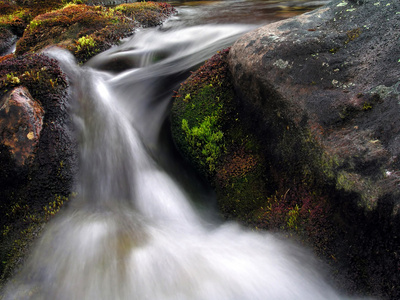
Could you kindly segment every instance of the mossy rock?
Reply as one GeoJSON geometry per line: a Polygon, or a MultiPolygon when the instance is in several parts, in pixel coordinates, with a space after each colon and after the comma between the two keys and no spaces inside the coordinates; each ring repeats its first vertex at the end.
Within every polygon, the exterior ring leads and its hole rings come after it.
{"type": "Polygon", "coordinates": [[[143,3],[124,4],[114,8],[110,8],[99,6],[92,6],[72,4],[68,4],[61,9],[52,11],[38,16],[31,20],[22,37],[17,43],[15,55],[19,55],[29,52],[38,52],[46,47],[55,45],[67,49],[72,52],[81,64],[95,55],[119,43],[121,39],[132,34],[137,26],[142,26],[146,27],[160,25],[174,10],[171,5],[164,3],[143,2],[143,3]]]}
{"type": "Polygon", "coordinates": [[[168,17],[177,12],[170,4],[161,2],[154,2],[150,1],[148,2],[138,2],[127,4],[123,4],[116,6],[115,10],[120,12],[124,14],[138,22],[142,27],[153,27],[162,24],[168,17]]]}
{"type": "Polygon", "coordinates": [[[55,60],[43,55],[33,54],[27,54],[19,57],[7,56],[5,60],[0,60],[0,99],[15,88],[24,87],[29,91],[34,101],[38,102],[44,111],[43,126],[40,133],[40,139],[32,155],[24,165],[18,164],[7,145],[0,143],[0,161],[2,166],[0,174],[0,227],[2,231],[0,235],[0,283],[10,276],[16,266],[18,266],[31,243],[38,234],[46,221],[66,200],[72,189],[72,184],[76,171],[77,161],[76,144],[72,131],[72,126],[68,111],[68,81],[55,60]],[[48,203],[52,203],[51,209],[48,203]]]}
{"type": "Polygon", "coordinates": [[[10,29],[16,36],[22,36],[25,29],[31,20],[35,17],[39,15],[50,11],[56,9],[63,7],[68,1],[56,0],[19,0],[17,1],[0,1],[0,27],[4,27],[10,29]]]}
{"type": "Polygon", "coordinates": [[[135,26],[134,22],[123,15],[109,8],[101,7],[100,6],[94,7],[83,5],[68,5],[62,9],[54,11],[38,16],[31,21],[24,33],[23,37],[18,41],[15,54],[20,55],[27,52],[36,52],[50,45],[56,45],[69,50],[76,56],[79,62],[84,62],[96,54],[109,48],[113,45],[117,44],[120,39],[131,34],[135,26]]]}
{"type": "Polygon", "coordinates": [[[216,191],[218,204],[221,214],[228,219],[235,219],[242,223],[261,229],[284,230],[301,236],[304,242],[313,244],[317,251],[324,252],[328,237],[331,233],[330,208],[325,196],[316,187],[320,178],[314,172],[314,176],[310,176],[314,165],[323,159],[316,142],[309,140],[309,136],[287,125],[284,131],[279,133],[279,137],[260,129],[255,118],[249,118],[250,115],[242,105],[232,84],[231,74],[228,68],[227,57],[229,48],[216,54],[186,80],[178,91],[174,100],[171,114],[172,134],[178,149],[210,183],[216,191]],[[304,154],[298,164],[293,166],[292,162],[298,160],[300,151],[278,153],[277,148],[279,143],[288,148],[302,150],[304,154]],[[294,139],[295,136],[304,136],[304,140],[294,139]],[[325,236],[321,237],[323,231],[325,236]],[[293,141],[297,141],[295,146],[293,141]]]}

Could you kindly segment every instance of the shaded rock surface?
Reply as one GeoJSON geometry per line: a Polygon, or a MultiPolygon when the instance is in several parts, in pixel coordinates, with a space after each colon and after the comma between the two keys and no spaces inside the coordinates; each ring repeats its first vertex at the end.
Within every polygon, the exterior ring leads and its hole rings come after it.
{"type": "Polygon", "coordinates": [[[232,49],[230,58],[231,68],[237,85],[243,93],[245,101],[261,110],[263,117],[271,120],[288,119],[295,126],[306,127],[336,161],[339,174],[338,187],[360,194],[360,204],[367,208],[374,208],[380,196],[388,193],[397,195],[398,191],[399,145],[399,128],[400,120],[396,110],[398,109],[400,76],[399,64],[400,50],[398,43],[400,36],[400,4],[393,1],[366,1],[362,4],[334,1],[330,6],[302,16],[258,29],[239,40],[232,49]],[[384,24],[379,20],[385,20],[384,24]]]}

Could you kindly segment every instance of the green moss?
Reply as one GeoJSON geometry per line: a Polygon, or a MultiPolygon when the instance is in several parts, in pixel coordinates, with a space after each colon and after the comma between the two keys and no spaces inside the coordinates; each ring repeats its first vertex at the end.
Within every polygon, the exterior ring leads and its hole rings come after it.
{"type": "MultiPolygon", "coordinates": [[[[330,230],[329,207],[326,196],[321,192],[326,183],[335,179],[337,165],[336,160],[322,151],[317,136],[324,134],[320,128],[301,130],[296,126],[271,110],[271,119],[277,118],[276,123],[272,122],[274,133],[255,127],[256,114],[249,117],[241,102],[237,102],[226,59],[228,50],[224,50],[214,56],[188,78],[177,92],[173,105],[171,119],[173,136],[179,150],[208,180],[216,191],[219,209],[223,216],[260,229],[280,229],[301,235],[303,240],[313,242],[319,250],[324,249],[330,230]],[[215,159],[211,159],[212,165],[208,164],[209,152],[203,152],[206,142],[213,140],[216,151],[215,159]]],[[[281,102],[276,106],[282,108],[281,102]]]]}
{"type": "Polygon", "coordinates": [[[0,287],[7,280],[22,263],[27,254],[29,249],[32,244],[40,235],[46,223],[58,213],[66,203],[70,201],[77,194],[73,193],[67,197],[66,196],[54,195],[54,199],[49,203],[40,209],[35,209],[26,204],[20,203],[18,202],[11,205],[6,215],[7,221],[2,230],[0,253],[1,258],[0,273],[0,287]]]}
{"type": "MultiPolygon", "coordinates": [[[[212,172],[215,170],[217,161],[220,157],[221,153],[225,147],[223,143],[223,133],[219,130],[218,123],[218,119],[216,115],[214,115],[205,117],[198,127],[189,128],[188,123],[186,119],[182,119],[182,129],[185,134],[185,139],[189,146],[191,152],[199,152],[199,154],[195,154],[196,156],[200,155],[205,158],[205,162],[209,167],[209,171],[212,172]]],[[[204,165],[203,159],[199,159],[200,163],[204,165]]]]}
{"type": "Polygon", "coordinates": [[[39,20],[36,19],[32,20],[29,24],[29,29],[31,32],[35,30],[37,27],[42,25],[42,22],[39,20]]]}

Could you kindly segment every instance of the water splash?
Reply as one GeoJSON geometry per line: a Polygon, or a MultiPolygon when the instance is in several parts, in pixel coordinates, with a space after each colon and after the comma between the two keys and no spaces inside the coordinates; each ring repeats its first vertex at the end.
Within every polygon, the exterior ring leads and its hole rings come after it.
{"type": "MultiPolygon", "coordinates": [[[[58,58],[66,73],[73,79],[72,86],[74,102],[72,112],[79,136],[80,158],[80,170],[77,180],[78,199],[49,224],[33,251],[31,257],[18,276],[11,280],[6,290],[5,299],[57,299],[61,300],[160,299],[238,300],[249,299],[289,300],[300,299],[344,299],[323,278],[314,259],[304,250],[269,233],[254,233],[233,224],[207,225],[193,207],[192,201],[183,188],[164,171],[152,157],[151,147],[160,147],[155,138],[149,139],[148,135],[155,134],[145,129],[155,122],[154,128],[161,128],[170,93],[154,100],[168,84],[167,91],[171,91],[178,81],[177,74],[186,72],[210,53],[205,50],[211,47],[202,44],[207,38],[194,35],[177,31],[186,46],[179,48],[181,53],[166,55],[161,60],[141,58],[136,70],[127,70],[117,76],[85,67],[80,69],[60,50],[49,54],[58,58]],[[160,109],[156,102],[163,103],[160,109]],[[154,104],[144,106],[143,102],[154,104]]],[[[114,53],[130,57],[129,40],[125,45],[93,60],[90,66],[101,68],[114,53]]],[[[238,33],[229,32],[232,27],[216,27],[222,35],[212,41],[213,47],[219,49],[238,33]]],[[[171,43],[171,39],[158,39],[157,49],[164,49],[166,53],[177,53],[176,43],[171,43]]],[[[137,44],[148,35],[135,37],[137,44]]],[[[159,30],[150,34],[163,35],[159,30]]]]}

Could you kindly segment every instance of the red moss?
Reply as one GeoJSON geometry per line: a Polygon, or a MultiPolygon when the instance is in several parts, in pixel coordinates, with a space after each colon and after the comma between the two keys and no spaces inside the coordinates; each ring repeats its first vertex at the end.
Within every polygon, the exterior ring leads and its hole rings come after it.
{"type": "Polygon", "coordinates": [[[326,255],[325,251],[329,242],[333,232],[332,223],[332,211],[329,202],[328,196],[316,191],[314,187],[308,187],[302,183],[285,183],[281,179],[281,185],[275,193],[267,198],[266,201],[256,214],[256,226],[261,229],[275,229],[286,230],[294,232],[313,245],[318,252],[326,255]]]}
{"type": "MultiPolygon", "coordinates": [[[[185,97],[186,93],[187,94],[195,95],[204,85],[209,84],[217,85],[227,77],[228,71],[227,54],[229,53],[230,47],[220,51],[209,59],[209,60],[191,75],[187,80],[182,83],[180,88],[178,92],[175,92],[175,98],[185,97]]],[[[230,82],[226,80],[224,88],[230,88],[231,86],[230,82]]]]}

